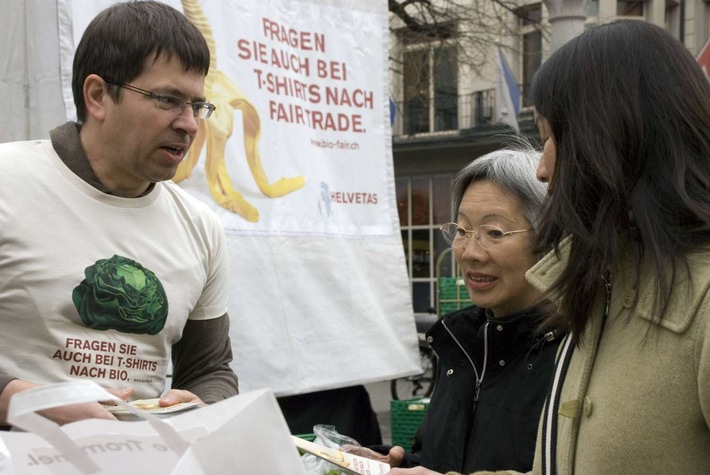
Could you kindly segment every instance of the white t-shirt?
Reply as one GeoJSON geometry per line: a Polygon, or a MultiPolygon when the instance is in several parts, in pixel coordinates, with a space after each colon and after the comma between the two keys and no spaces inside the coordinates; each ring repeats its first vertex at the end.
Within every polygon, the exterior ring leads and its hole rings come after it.
{"type": "Polygon", "coordinates": [[[134,387],[137,398],[156,397],[163,391],[171,346],[180,339],[186,319],[212,319],[226,314],[228,262],[221,223],[213,211],[171,182],[159,182],[147,196],[129,199],[103,194],[75,175],[59,158],[48,140],[0,144],[0,372],[37,383],[49,383],[87,377],[108,388],[134,387]]]}

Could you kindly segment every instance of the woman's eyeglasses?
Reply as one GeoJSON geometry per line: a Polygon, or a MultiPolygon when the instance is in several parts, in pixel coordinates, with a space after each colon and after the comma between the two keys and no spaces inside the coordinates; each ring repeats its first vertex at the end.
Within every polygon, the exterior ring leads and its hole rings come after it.
{"type": "Polygon", "coordinates": [[[488,250],[494,249],[505,242],[505,238],[514,234],[527,232],[532,230],[532,228],[523,230],[504,231],[496,226],[490,225],[481,225],[469,231],[457,223],[451,222],[441,225],[440,229],[445,241],[453,247],[461,247],[467,245],[471,236],[474,236],[476,241],[481,248],[488,250]]]}

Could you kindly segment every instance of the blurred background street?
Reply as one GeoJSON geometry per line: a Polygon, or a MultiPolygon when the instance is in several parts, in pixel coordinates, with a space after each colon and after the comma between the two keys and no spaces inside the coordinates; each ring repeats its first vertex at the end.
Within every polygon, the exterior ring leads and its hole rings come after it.
{"type": "Polygon", "coordinates": [[[376,413],[382,434],[383,444],[387,445],[391,443],[391,429],[390,406],[391,397],[390,388],[390,380],[379,382],[364,385],[370,396],[373,409],[376,413]]]}

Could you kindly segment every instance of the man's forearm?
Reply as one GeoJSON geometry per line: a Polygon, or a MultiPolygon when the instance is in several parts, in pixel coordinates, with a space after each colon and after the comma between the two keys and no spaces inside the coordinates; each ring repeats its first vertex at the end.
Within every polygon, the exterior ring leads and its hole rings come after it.
{"type": "Polygon", "coordinates": [[[197,379],[178,386],[174,381],[173,388],[178,389],[183,389],[191,392],[198,396],[201,400],[207,404],[211,404],[235,395],[238,393],[237,377],[231,369],[228,371],[213,371],[197,379]]]}
{"type": "Polygon", "coordinates": [[[174,370],[172,384],[172,388],[187,390],[195,394],[206,403],[212,403],[238,394],[238,378],[229,365],[232,359],[231,343],[228,335],[229,329],[229,316],[226,314],[219,318],[207,320],[188,320],[184,330],[181,340],[173,346],[172,357],[174,370]]]}

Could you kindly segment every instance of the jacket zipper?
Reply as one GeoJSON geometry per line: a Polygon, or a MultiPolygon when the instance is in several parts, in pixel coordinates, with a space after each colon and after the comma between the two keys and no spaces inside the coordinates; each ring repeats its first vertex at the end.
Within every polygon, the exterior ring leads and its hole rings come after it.
{"type": "Polygon", "coordinates": [[[480,395],[480,388],[484,378],[487,365],[488,347],[488,328],[489,322],[484,323],[484,347],[483,368],[479,376],[478,371],[470,356],[466,351],[458,339],[447,326],[445,321],[441,320],[443,326],[455,342],[464,354],[470,363],[474,371],[476,378],[473,412],[474,412],[480,395]]]}
{"type": "Polygon", "coordinates": [[[606,298],[605,313],[605,318],[608,316],[609,312],[611,297],[612,288],[613,282],[613,276],[611,272],[609,272],[606,277],[603,274],[601,277],[605,287],[606,298]]]}

